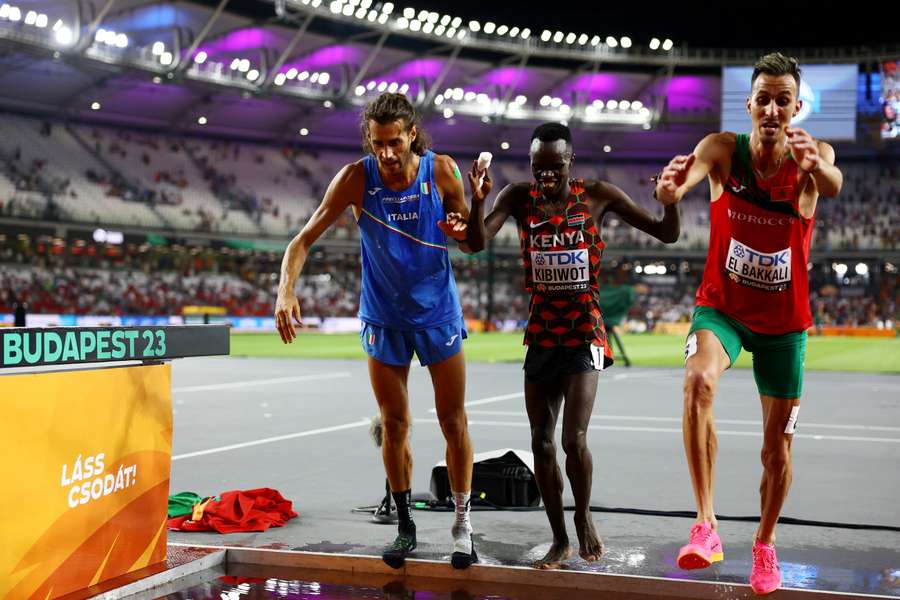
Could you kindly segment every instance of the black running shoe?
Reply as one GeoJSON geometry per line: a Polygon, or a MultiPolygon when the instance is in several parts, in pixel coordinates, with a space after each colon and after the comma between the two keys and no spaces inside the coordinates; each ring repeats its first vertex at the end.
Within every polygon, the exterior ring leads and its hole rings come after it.
{"type": "Polygon", "coordinates": [[[471,549],[469,552],[466,551],[464,539],[454,541],[454,550],[451,556],[451,564],[454,569],[465,569],[473,564],[478,562],[477,554],[475,549],[473,535],[469,534],[469,545],[471,549]]]}
{"type": "Polygon", "coordinates": [[[400,531],[391,546],[384,551],[382,555],[383,561],[389,566],[395,569],[399,569],[404,565],[406,557],[417,547],[415,529],[410,532],[400,531]]]}

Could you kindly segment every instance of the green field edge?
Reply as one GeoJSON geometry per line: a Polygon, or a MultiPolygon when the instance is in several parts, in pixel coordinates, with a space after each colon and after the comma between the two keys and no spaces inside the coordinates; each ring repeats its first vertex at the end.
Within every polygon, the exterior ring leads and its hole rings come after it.
{"type": "MultiPolygon", "coordinates": [[[[834,372],[900,374],[900,338],[813,337],[809,338],[806,366],[806,372],[834,372]]],[[[337,334],[303,333],[292,344],[284,345],[275,333],[231,333],[232,347],[231,356],[245,358],[276,358],[314,360],[362,360],[366,358],[356,334],[337,334]]],[[[682,340],[680,336],[633,334],[624,337],[625,348],[634,367],[681,368],[683,364],[682,340]]],[[[521,344],[521,333],[472,334],[464,346],[467,362],[482,364],[520,364],[524,356],[524,348],[521,344]]],[[[744,351],[733,368],[742,369],[752,368],[751,355],[744,351]]],[[[624,367],[618,356],[614,368],[624,367]]]]}

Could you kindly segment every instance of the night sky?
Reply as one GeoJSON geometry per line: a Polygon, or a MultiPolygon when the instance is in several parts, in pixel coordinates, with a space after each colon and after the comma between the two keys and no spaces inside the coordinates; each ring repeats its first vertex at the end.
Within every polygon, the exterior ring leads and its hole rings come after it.
{"type": "MultiPolygon", "coordinates": [[[[409,6],[459,16],[467,21],[472,19],[529,28],[538,33],[545,28],[567,32],[631,37],[635,43],[647,43],[652,37],[671,38],[676,44],[694,47],[747,48],[799,47],[893,44],[900,43],[900,8],[892,4],[864,3],[834,8],[826,8],[824,0],[778,2],[771,0],[748,2],[721,0],[713,2],[633,2],[628,0],[551,2],[545,3],[523,0],[454,0],[408,0],[393,2],[400,9],[409,6]],[[553,6],[554,10],[542,10],[543,5],[553,6]]],[[[274,13],[273,3],[260,0],[230,0],[229,10],[252,16],[267,17],[274,13]]]]}

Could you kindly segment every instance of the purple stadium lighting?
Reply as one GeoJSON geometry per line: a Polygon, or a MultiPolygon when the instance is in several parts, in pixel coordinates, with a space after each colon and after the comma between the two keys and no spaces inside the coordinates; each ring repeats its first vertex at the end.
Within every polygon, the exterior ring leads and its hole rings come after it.
{"type": "Polygon", "coordinates": [[[701,77],[685,75],[681,75],[672,77],[668,89],[670,93],[698,95],[708,91],[705,80],[701,77]]]}
{"type": "Polygon", "coordinates": [[[656,92],[667,96],[668,107],[672,110],[684,110],[715,109],[711,99],[720,97],[720,81],[714,78],[689,75],[673,76],[666,88],[659,87],[656,92]]]}
{"type": "Polygon", "coordinates": [[[284,73],[293,67],[299,71],[321,71],[337,65],[352,64],[360,62],[364,55],[363,51],[352,46],[346,45],[333,45],[319,49],[308,55],[285,64],[282,68],[284,73]]]}
{"type": "Polygon", "coordinates": [[[598,97],[607,98],[623,94],[623,81],[616,75],[605,73],[596,73],[594,74],[584,74],[576,77],[568,81],[556,90],[556,94],[562,97],[568,97],[573,93],[586,95],[592,99],[598,97]]]}
{"type": "Polygon", "coordinates": [[[139,115],[153,114],[163,118],[170,117],[175,114],[188,103],[195,99],[195,95],[189,88],[174,85],[160,86],[148,81],[136,77],[128,80],[129,85],[114,97],[104,101],[104,111],[109,107],[113,112],[122,114],[135,113],[139,115]]]}
{"type": "Polygon", "coordinates": [[[528,74],[525,68],[511,67],[503,67],[491,71],[484,76],[482,80],[485,84],[500,86],[504,87],[512,85],[524,85],[528,80],[528,74]]]}
{"type": "Polygon", "coordinates": [[[444,65],[444,60],[430,58],[428,59],[418,59],[402,64],[390,72],[381,74],[379,77],[385,79],[406,81],[417,78],[433,79],[439,75],[444,65]]]}
{"type": "Polygon", "coordinates": [[[254,52],[266,47],[277,47],[279,40],[271,31],[260,28],[249,28],[233,32],[219,39],[204,44],[199,50],[205,51],[209,57],[217,57],[223,54],[231,55],[250,51],[254,52]]]}

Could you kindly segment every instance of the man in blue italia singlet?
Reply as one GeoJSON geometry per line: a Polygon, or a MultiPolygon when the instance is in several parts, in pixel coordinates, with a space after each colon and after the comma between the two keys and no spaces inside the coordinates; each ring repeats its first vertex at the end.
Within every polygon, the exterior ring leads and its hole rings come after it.
{"type": "Polygon", "coordinates": [[[447,466],[457,513],[451,531],[453,541],[452,566],[464,569],[477,560],[469,516],[472,464],[472,451],[464,408],[465,368],[461,342],[467,335],[448,252],[448,237],[456,240],[465,251],[479,251],[484,245],[481,227],[468,227],[468,222],[483,218],[484,194],[471,172],[468,180],[475,183],[471,216],[465,201],[462,177],[452,157],[432,153],[414,107],[403,94],[384,93],[364,108],[361,125],[365,157],[342,168],[329,185],[323,200],[301,232],[290,242],[283,259],[275,314],[278,331],[286,344],[296,337],[294,322],[300,325],[300,309],[294,288],[312,245],[349,205],[353,209],[361,234],[362,282],[359,316],[362,322],[361,341],[367,354],[371,384],[380,409],[384,430],[382,450],[387,476],[400,519],[398,537],[383,553],[384,562],[398,569],[416,546],[416,529],[410,511],[412,459],[407,437],[411,419],[407,396],[407,380],[413,352],[429,370],[435,391],[436,412],[447,444],[447,466]]]}

